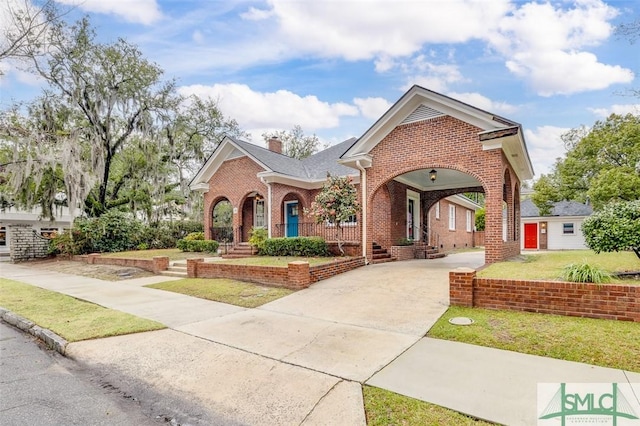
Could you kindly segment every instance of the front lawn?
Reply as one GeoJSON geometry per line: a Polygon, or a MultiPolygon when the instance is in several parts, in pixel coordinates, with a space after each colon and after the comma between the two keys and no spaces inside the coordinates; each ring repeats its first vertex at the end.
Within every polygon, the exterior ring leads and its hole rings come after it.
{"type": "Polygon", "coordinates": [[[363,386],[363,396],[366,418],[368,426],[407,425],[430,425],[434,426],[445,425],[489,425],[494,424],[472,418],[452,410],[436,405],[405,396],[386,390],[369,386],[363,386]]]}
{"type": "Polygon", "coordinates": [[[49,329],[70,342],[162,329],[166,327],[160,323],[115,310],[108,309],[98,305],[37,287],[11,280],[0,278],[0,306],[5,308],[35,323],[41,327],[49,329]]]}
{"type": "Polygon", "coordinates": [[[492,310],[477,308],[450,307],[426,335],[430,337],[461,342],[566,360],[631,371],[640,372],[640,327],[639,323],[509,311],[492,310]],[[453,317],[470,317],[476,322],[468,326],[451,325],[448,320],[453,317]]]}
{"type": "Polygon", "coordinates": [[[164,282],[156,284],[148,285],[147,287],[179,293],[200,298],[234,305],[249,308],[254,308],[293,293],[293,290],[282,288],[270,287],[244,282],[227,279],[218,279],[188,278],[180,280],[164,282]]]}
{"type": "Polygon", "coordinates": [[[143,259],[150,259],[157,256],[167,256],[171,261],[188,259],[189,258],[194,258],[211,257],[216,255],[209,253],[184,252],[176,248],[171,249],[161,249],[139,250],[121,252],[105,253],[100,254],[104,257],[124,258],[143,259]]]}
{"type": "MultiPolygon", "coordinates": [[[[553,280],[561,280],[562,269],[569,264],[587,262],[592,265],[597,266],[611,273],[615,272],[634,271],[640,270],[640,261],[633,252],[596,253],[590,250],[568,250],[566,251],[554,251],[531,254],[523,254],[515,259],[492,264],[478,272],[477,276],[483,278],[526,279],[553,280]]],[[[634,283],[634,280],[613,279],[612,282],[619,283],[634,283]]]]}

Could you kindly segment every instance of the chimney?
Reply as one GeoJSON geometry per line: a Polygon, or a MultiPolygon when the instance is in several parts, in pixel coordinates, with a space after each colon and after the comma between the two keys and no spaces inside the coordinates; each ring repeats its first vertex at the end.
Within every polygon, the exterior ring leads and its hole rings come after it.
{"type": "Polygon", "coordinates": [[[271,137],[268,141],[268,148],[270,151],[282,154],[282,141],[280,140],[276,137],[271,137]]]}

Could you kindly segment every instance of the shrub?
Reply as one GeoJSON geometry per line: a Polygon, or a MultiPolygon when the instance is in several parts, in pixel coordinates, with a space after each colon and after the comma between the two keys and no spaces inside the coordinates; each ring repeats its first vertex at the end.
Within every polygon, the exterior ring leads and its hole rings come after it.
{"type": "Polygon", "coordinates": [[[254,247],[260,252],[264,248],[264,244],[268,237],[268,233],[266,229],[261,227],[254,227],[251,229],[249,243],[253,247],[254,247]]]}
{"type": "Polygon", "coordinates": [[[203,226],[201,222],[191,221],[174,221],[172,222],[157,222],[151,224],[144,229],[144,233],[143,240],[148,244],[150,248],[158,249],[163,248],[175,248],[178,240],[184,238],[190,233],[203,231],[203,226]]]}
{"type": "Polygon", "coordinates": [[[184,236],[184,240],[189,241],[201,241],[205,240],[204,233],[205,232],[190,232],[185,238],[184,236]]]}
{"type": "Polygon", "coordinates": [[[306,257],[327,256],[330,254],[325,240],[319,237],[295,237],[293,238],[276,238],[266,239],[262,248],[258,254],[270,256],[302,256],[306,257]]]}
{"type": "Polygon", "coordinates": [[[95,252],[117,252],[135,249],[142,241],[144,234],[144,224],[127,213],[116,211],[109,211],[102,216],[95,218],[84,218],[78,219],[74,222],[73,231],[73,240],[79,254],[95,252]]]}
{"type": "Polygon", "coordinates": [[[184,252],[201,252],[216,253],[218,249],[219,245],[217,241],[213,240],[187,240],[186,238],[177,241],[176,247],[184,252]]]}
{"type": "Polygon", "coordinates": [[[74,255],[79,254],[79,248],[76,243],[72,237],[72,230],[66,230],[62,233],[59,233],[51,239],[48,252],[51,254],[74,255]]]}
{"type": "Polygon", "coordinates": [[[565,281],[584,283],[597,283],[595,284],[610,282],[611,276],[609,273],[596,266],[590,264],[585,261],[583,263],[575,264],[568,264],[563,270],[562,277],[565,281]]]}
{"type": "Polygon", "coordinates": [[[396,245],[401,246],[409,246],[414,244],[414,240],[406,238],[403,238],[399,239],[396,245]]]}

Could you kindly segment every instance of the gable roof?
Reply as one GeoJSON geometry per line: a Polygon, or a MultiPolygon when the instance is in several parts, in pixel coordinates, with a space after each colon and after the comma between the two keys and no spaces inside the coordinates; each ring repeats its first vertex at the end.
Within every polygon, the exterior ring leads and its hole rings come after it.
{"type": "MultiPolygon", "coordinates": [[[[588,216],[592,214],[594,209],[589,205],[573,201],[564,201],[554,202],[549,216],[555,216],[559,217],[564,216],[588,216]]],[[[530,198],[525,200],[521,201],[521,217],[542,217],[537,206],[533,202],[530,198]]]]}
{"type": "Polygon", "coordinates": [[[419,86],[414,85],[378,120],[365,132],[341,158],[340,163],[354,166],[358,160],[370,165],[371,159],[368,153],[394,129],[399,125],[441,116],[450,116],[473,125],[483,130],[478,133],[479,141],[483,145],[483,149],[493,149],[502,148],[521,180],[531,179],[534,173],[520,124],[500,116],[493,114],[457,100],[419,86]]]}
{"type": "Polygon", "coordinates": [[[350,139],[330,147],[302,160],[295,159],[260,146],[227,135],[200,169],[189,185],[192,190],[207,191],[209,181],[225,160],[246,156],[250,158],[265,170],[257,175],[268,183],[275,182],[284,183],[308,189],[319,187],[325,182],[327,173],[340,176],[357,175],[356,171],[337,162],[340,157],[354,142],[355,138],[350,139]]]}

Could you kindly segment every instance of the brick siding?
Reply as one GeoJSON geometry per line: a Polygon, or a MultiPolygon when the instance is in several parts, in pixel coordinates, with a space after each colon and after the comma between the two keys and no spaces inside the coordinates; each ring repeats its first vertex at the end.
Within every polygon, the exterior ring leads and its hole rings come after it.
{"type": "MultiPolygon", "coordinates": [[[[518,180],[501,149],[483,150],[477,134],[481,129],[462,121],[449,116],[444,116],[399,126],[389,133],[370,153],[374,160],[372,167],[367,170],[367,192],[370,197],[366,213],[372,220],[368,222],[367,234],[375,241],[382,245],[390,242],[397,232],[395,220],[391,219],[391,214],[379,211],[386,203],[393,210],[394,199],[398,198],[389,184],[395,177],[408,172],[433,168],[442,168],[456,170],[476,178],[481,184],[485,194],[486,222],[486,263],[492,263],[503,259],[508,255],[518,254],[517,249],[510,247],[507,251],[503,247],[502,214],[504,201],[512,210],[514,195],[517,191],[518,180]]],[[[458,192],[444,191],[436,195],[441,199],[458,192]]],[[[511,231],[508,242],[517,234],[511,231]]],[[[367,247],[369,258],[372,254],[371,248],[367,247]]],[[[515,223],[515,212],[510,215],[515,223]]],[[[513,229],[514,224],[510,224],[508,229],[513,229]]],[[[457,191],[465,192],[466,188],[457,191]]]]}
{"type": "Polygon", "coordinates": [[[532,312],[561,315],[640,322],[640,286],[634,285],[577,283],[529,280],[512,280],[477,278],[475,271],[467,268],[458,268],[450,273],[450,301],[451,305],[532,312]]]}

